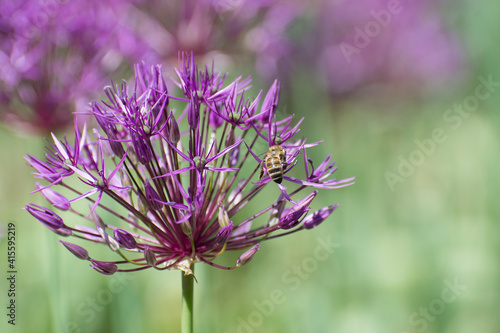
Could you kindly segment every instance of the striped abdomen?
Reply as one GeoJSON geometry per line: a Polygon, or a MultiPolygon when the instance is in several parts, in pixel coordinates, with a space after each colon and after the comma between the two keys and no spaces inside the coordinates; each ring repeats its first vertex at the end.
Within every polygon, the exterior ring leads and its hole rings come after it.
{"type": "Polygon", "coordinates": [[[283,171],[282,162],[279,157],[275,155],[276,156],[271,156],[267,157],[266,161],[266,165],[267,171],[271,179],[275,182],[280,184],[282,182],[283,178],[283,171]]]}

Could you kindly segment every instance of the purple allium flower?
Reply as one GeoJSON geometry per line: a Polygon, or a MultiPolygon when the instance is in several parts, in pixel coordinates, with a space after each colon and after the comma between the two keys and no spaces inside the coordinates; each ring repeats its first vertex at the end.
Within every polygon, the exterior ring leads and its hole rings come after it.
{"type": "Polygon", "coordinates": [[[328,89],[334,94],[342,94],[376,82],[445,82],[459,72],[463,61],[460,43],[451,30],[446,28],[446,23],[439,11],[446,0],[400,1],[370,0],[350,1],[344,0],[338,1],[318,0],[314,23],[308,43],[309,47],[302,47],[299,51],[305,56],[304,51],[313,50],[310,55],[311,63],[316,64],[318,73],[324,80],[328,89]]]}
{"type": "Polygon", "coordinates": [[[197,56],[207,59],[216,59],[228,67],[235,63],[239,64],[243,63],[254,64],[258,73],[267,79],[274,78],[278,70],[292,54],[292,39],[289,32],[290,27],[301,15],[305,5],[302,1],[278,0],[196,0],[192,1],[142,1],[131,7],[127,14],[127,20],[138,35],[142,36],[150,49],[160,56],[164,63],[168,63],[176,60],[178,50],[191,51],[197,56]]]}
{"type": "Polygon", "coordinates": [[[83,111],[89,99],[97,95],[111,74],[124,69],[120,64],[125,60],[134,62],[144,58],[147,48],[141,47],[142,43],[121,19],[121,15],[129,8],[131,1],[100,0],[44,1],[12,0],[0,1],[0,83],[1,119],[28,131],[47,133],[69,127],[73,121],[72,111],[83,111]],[[129,44],[137,47],[130,48],[129,44]]]}
{"type": "Polygon", "coordinates": [[[329,156],[315,169],[313,161],[306,156],[306,151],[317,144],[296,137],[302,119],[292,126],[293,116],[277,120],[276,110],[279,100],[279,83],[273,84],[260,108],[258,99],[244,97],[250,86],[250,78],[238,77],[231,82],[226,82],[226,77],[206,68],[200,71],[194,62],[193,55],[181,54],[177,72],[179,95],[167,90],[160,65],[152,67],[150,72],[142,65],[136,66],[135,82],[131,85],[124,83],[105,89],[107,101],[91,102],[89,113],[95,117],[99,126],[90,134],[75,125],[75,143],[53,137],[54,143],[47,147],[45,162],[28,155],[26,159],[35,170],[35,177],[46,181],[47,185],[35,186],[56,208],[64,209],[87,221],[87,225],[68,226],[56,213],[31,203],[25,207],[35,218],[54,231],[65,230],[64,236],[70,235],[90,242],[104,244],[121,257],[118,261],[106,262],[92,259],[80,245],[63,242],[64,246],[79,258],[90,260],[92,268],[103,274],[112,274],[118,271],[135,271],[153,267],[157,269],[179,269],[190,275],[192,263],[201,262],[223,269],[233,269],[249,262],[260,247],[262,241],[313,227],[325,219],[334,209],[321,210],[310,217],[304,217],[318,193],[317,188],[333,189],[351,185],[353,178],[338,180],[328,178],[335,170],[329,156]],[[285,151],[283,166],[283,183],[278,184],[271,180],[263,164],[262,155],[272,145],[280,145],[285,151]],[[250,249],[243,253],[234,266],[226,267],[212,262],[225,251],[250,249]],[[269,187],[274,188],[276,198],[271,200],[261,191],[269,187]],[[68,205],[64,198],[70,202],[83,201],[89,205],[68,205]],[[265,171],[261,180],[256,176],[261,170],[265,171]],[[55,189],[65,191],[64,196],[55,189]]]}

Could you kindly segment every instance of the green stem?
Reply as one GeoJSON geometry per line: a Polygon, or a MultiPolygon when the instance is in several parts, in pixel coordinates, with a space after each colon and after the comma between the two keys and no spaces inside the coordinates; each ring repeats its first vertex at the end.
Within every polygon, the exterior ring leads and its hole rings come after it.
{"type": "Polygon", "coordinates": [[[48,234],[48,246],[50,266],[49,274],[50,282],[50,291],[53,301],[52,306],[52,310],[53,328],[54,332],[59,332],[63,325],[65,312],[65,308],[63,305],[62,289],[61,280],[61,266],[59,252],[57,246],[57,240],[54,234],[48,234]]]}
{"type": "MultiPolygon", "coordinates": [[[[181,329],[182,333],[193,333],[193,299],[194,279],[194,275],[186,275],[181,270],[182,278],[182,316],[181,329]]],[[[194,264],[191,268],[194,274],[194,264]]]]}

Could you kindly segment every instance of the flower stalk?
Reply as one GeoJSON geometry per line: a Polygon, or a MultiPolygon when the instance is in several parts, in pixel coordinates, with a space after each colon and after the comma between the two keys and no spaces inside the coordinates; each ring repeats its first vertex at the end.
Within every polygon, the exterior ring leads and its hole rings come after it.
{"type": "MultiPolygon", "coordinates": [[[[193,305],[194,297],[194,281],[195,279],[193,274],[186,274],[183,272],[181,272],[182,276],[182,310],[181,333],[193,333],[193,317],[194,303],[193,305]]],[[[191,269],[194,274],[194,265],[191,269]]]]}

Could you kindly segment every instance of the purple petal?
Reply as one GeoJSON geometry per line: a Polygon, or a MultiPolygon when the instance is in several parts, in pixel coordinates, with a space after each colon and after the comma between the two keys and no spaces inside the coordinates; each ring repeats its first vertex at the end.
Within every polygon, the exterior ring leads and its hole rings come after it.
{"type": "Polygon", "coordinates": [[[37,190],[41,190],[40,191],[45,198],[55,207],[62,210],[67,210],[70,208],[70,204],[69,200],[57,192],[49,188],[42,189],[41,185],[37,182],[35,186],[37,190]]]}
{"type": "Polygon", "coordinates": [[[88,260],[89,258],[89,256],[87,250],[82,247],[75,244],[69,243],[70,242],[65,242],[61,240],[59,240],[68,250],[78,258],[82,260],[88,260]]]}

